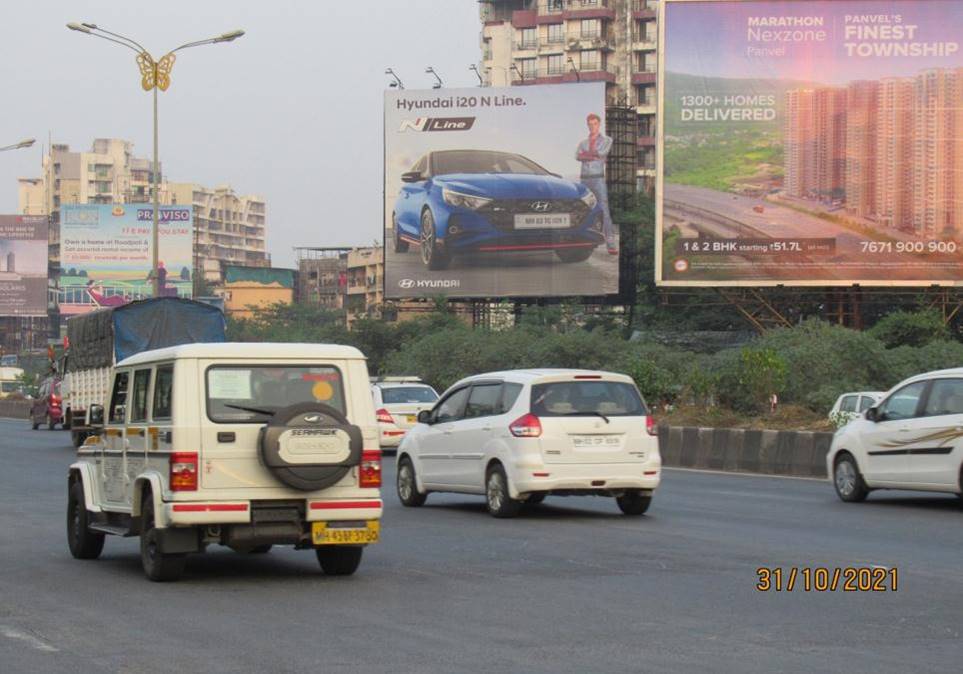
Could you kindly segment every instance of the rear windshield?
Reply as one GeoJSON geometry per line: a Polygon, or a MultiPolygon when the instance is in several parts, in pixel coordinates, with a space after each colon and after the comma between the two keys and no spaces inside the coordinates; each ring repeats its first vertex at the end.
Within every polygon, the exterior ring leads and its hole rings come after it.
{"type": "Polygon", "coordinates": [[[571,381],[533,385],[531,396],[531,411],[534,415],[542,417],[592,415],[601,414],[607,416],[647,416],[647,410],[635,386],[627,383],[607,381],[571,381]]]}
{"type": "Polygon", "coordinates": [[[386,387],[381,389],[382,403],[389,404],[416,403],[430,403],[435,402],[438,398],[438,394],[431,388],[427,386],[401,386],[397,387],[386,387]]]}
{"type": "Polygon", "coordinates": [[[273,413],[285,407],[300,403],[321,403],[333,407],[342,413],[346,413],[341,372],[333,366],[294,366],[273,365],[269,366],[218,366],[209,368],[206,375],[208,416],[213,422],[227,423],[265,422],[273,413]]]}

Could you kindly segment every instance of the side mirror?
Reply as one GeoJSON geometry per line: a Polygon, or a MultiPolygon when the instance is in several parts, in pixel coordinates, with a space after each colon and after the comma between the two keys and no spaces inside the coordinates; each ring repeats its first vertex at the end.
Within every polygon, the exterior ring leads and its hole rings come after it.
{"type": "Polygon", "coordinates": [[[417,418],[418,423],[426,424],[430,424],[431,414],[431,410],[423,410],[418,413],[417,418]]]}
{"type": "Polygon", "coordinates": [[[89,414],[89,424],[92,426],[103,426],[104,422],[104,409],[103,405],[97,404],[92,404],[89,408],[88,412],[89,414]]]}
{"type": "Polygon", "coordinates": [[[402,174],[401,178],[402,182],[407,183],[415,183],[424,180],[424,178],[420,172],[416,171],[410,171],[402,174]]]}
{"type": "Polygon", "coordinates": [[[864,415],[866,419],[870,421],[875,422],[879,420],[879,411],[877,407],[872,407],[867,409],[864,415]]]}

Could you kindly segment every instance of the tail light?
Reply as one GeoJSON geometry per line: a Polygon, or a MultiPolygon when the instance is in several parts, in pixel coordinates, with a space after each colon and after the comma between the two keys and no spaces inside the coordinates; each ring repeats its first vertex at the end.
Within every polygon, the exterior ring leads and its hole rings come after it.
{"type": "Polygon", "coordinates": [[[359,467],[359,487],[364,488],[378,488],[382,485],[381,462],[381,450],[363,450],[362,453],[361,463],[359,467]]]}
{"type": "Polygon", "coordinates": [[[646,417],[646,432],[651,436],[656,436],[658,433],[655,422],[651,414],[646,417]]]}
{"type": "Polygon", "coordinates": [[[523,437],[536,438],[541,436],[542,432],[542,428],[538,417],[530,413],[521,417],[508,426],[510,431],[515,437],[523,437]]]}
{"type": "Polygon", "coordinates": [[[195,491],[198,487],[198,454],[195,452],[173,452],[170,456],[169,482],[171,491],[195,491]]]}
{"type": "Polygon", "coordinates": [[[379,423],[394,424],[395,422],[391,414],[385,409],[381,407],[376,413],[377,420],[379,423]]]}

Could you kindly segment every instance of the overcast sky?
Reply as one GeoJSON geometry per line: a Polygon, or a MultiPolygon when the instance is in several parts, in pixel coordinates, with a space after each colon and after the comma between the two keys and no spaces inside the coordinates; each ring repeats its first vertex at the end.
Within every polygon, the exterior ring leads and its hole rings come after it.
{"type": "Polygon", "coordinates": [[[293,246],[365,245],[382,238],[382,96],[388,81],[383,69],[391,65],[409,88],[429,88],[434,79],[423,70],[432,64],[448,86],[474,86],[478,79],[467,67],[480,57],[478,7],[476,0],[327,0],[294,2],[259,0],[166,0],[162,2],[53,1],[5,3],[0,39],[0,147],[33,136],[39,141],[33,148],[0,153],[0,214],[17,212],[17,177],[37,177],[48,138],[86,152],[96,136],[132,139],[136,156],[151,156],[151,95],[140,89],[134,51],[65,28],[67,21],[94,22],[109,30],[132,37],[157,56],[181,44],[240,28],[248,34],[235,42],[179,51],[170,89],[160,94],[160,156],[166,177],[174,181],[232,185],[239,194],[256,193],[267,199],[268,248],[277,267],[294,265],[293,246]]]}

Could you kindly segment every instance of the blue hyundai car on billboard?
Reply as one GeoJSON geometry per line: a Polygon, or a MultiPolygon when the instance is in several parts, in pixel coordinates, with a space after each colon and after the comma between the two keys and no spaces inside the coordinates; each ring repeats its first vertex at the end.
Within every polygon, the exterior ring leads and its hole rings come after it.
{"type": "Polygon", "coordinates": [[[426,153],[402,178],[403,184],[395,203],[392,218],[394,252],[403,253],[416,246],[424,264],[431,270],[446,269],[454,256],[515,251],[553,251],[562,262],[580,262],[588,259],[596,247],[603,244],[601,209],[591,191],[585,186],[554,174],[521,155],[506,152],[473,150],[446,150],[426,153]]]}

